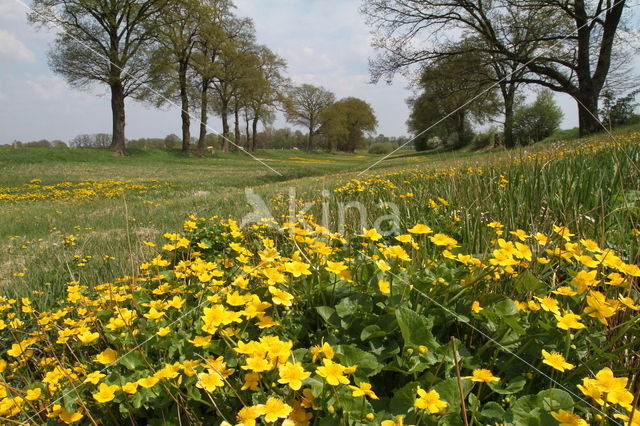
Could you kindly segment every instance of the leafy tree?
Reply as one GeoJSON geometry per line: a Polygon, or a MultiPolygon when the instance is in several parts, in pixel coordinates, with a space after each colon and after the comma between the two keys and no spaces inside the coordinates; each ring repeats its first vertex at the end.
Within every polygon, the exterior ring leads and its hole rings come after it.
{"type": "Polygon", "coordinates": [[[84,0],[33,0],[33,12],[28,16],[31,22],[43,25],[56,25],[60,30],[49,53],[50,65],[53,71],[63,76],[72,86],[84,89],[96,83],[109,85],[111,93],[111,103],[113,127],[110,149],[119,155],[126,155],[125,142],[125,97],[136,97],[147,78],[146,58],[152,35],[156,29],[153,23],[169,2],[165,0],[128,0],[106,1],[84,0]]]}
{"type": "Polygon", "coordinates": [[[537,142],[551,135],[554,131],[558,129],[563,117],[562,110],[558,107],[553,98],[553,94],[549,90],[545,90],[539,93],[535,101],[530,105],[526,105],[516,109],[514,123],[514,134],[518,142],[522,145],[537,142]]]}
{"type": "Polygon", "coordinates": [[[480,39],[486,46],[486,50],[498,60],[515,61],[531,73],[518,77],[518,82],[539,84],[552,90],[569,94],[578,104],[580,134],[584,136],[597,130],[598,97],[609,75],[616,36],[628,2],[624,0],[611,1],[503,0],[487,1],[479,0],[369,0],[363,9],[376,29],[376,45],[384,52],[373,64],[374,75],[383,76],[414,63],[440,56],[450,43],[450,34],[462,34],[480,39]],[[421,42],[413,43],[407,41],[418,38],[421,42]]]}
{"type": "Polygon", "coordinates": [[[335,95],[322,87],[318,87],[307,84],[290,89],[287,97],[288,99],[286,106],[286,115],[288,122],[308,128],[307,151],[313,150],[313,138],[322,125],[322,112],[335,101],[335,95]]]}
{"type": "Polygon", "coordinates": [[[416,140],[416,149],[422,149],[428,139],[437,136],[443,139],[452,138],[456,147],[464,146],[473,139],[472,121],[481,123],[498,112],[499,108],[496,91],[492,87],[491,79],[486,76],[492,72],[485,64],[480,56],[469,50],[465,55],[455,55],[444,57],[435,62],[433,66],[424,69],[419,83],[420,93],[416,98],[410,100],[411,114],[407,124],[410,130],[415,134],[421,134],[416,140]],[[474,102],[468,103],[472,98],[477,98],[474,102]]]}
{"type": "Polygon", "coordinates": [[[348,97],[334,103],[329,106],[322,112],[321,119],[323,123],[322,132],[327,136],[329,150],[337,149],[343,151],[352,153],[357,148],[365,146],[364,132],[370,132],[374,131],[377,125],[377,120],[371,106],[366,102],[360,99],[352,97],[348,97]]]}
{"type": "Polygon", "coordinates": [[[618,97],[610,90],[603,91],[603,107],[600,112],[600,116],[603,123],[611,128],[622,125],[630,124],[637,116],[634,111],[638,104],[634,102],[637,95],[640,94],[640,89],[632,92],[624,96],[618,97]]]}

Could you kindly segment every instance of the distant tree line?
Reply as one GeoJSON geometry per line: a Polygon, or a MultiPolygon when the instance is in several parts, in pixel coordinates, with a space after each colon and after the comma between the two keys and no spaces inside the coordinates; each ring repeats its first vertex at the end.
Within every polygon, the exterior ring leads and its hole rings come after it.
{"type": "MultiPolygon", "coordinates": [[[[130,0],[108,1],[82,0],[34,0],[29,19],[34,25],[55,25],[60,29],[49,53],[49,62],[53,71],[63,76],[71,86],[84,89],[97,84],[109,86],[112,112],[112,130],[109,142],[89,140],[83,136],[71,145],[80,147],[105,146],[118,155],[127,155],[125,131],[125,99],[134,99],[148,102],[158,107],[169,104],[180,106],[181,134],[181,152],[187,156],[194,147],[191,122],[195,116],[199,125],[195,146],[198,155],[203,155],[207,146],[218,145],[223,152],[240,148],[254,151],[261,146],[276,146],[267,131],[258,132],[259,125],[268,128],[274,119],[276,111],[283,111],[290,122],[308,129],[305,149],[337,149],[351,152],[364,144],[364,136],[375,129],[377,121],[370,105],[360,99],[348,98],[336,101],[335,96],[325,89],[309,85],[293,86],[285,76],[286,62],[267,47],[258,42],[252,20],[233,14],[234,5],[231,0],[130,0]],[[212,114],[221,118],[221,137],[211,137],[208,131],[208,119],[212,114]],[[314,145],[314,138],[322,134],[322,144],[314,145]]],[[[158,140],[129,141],[128,146],[160,145],[158,140]]],[[[293,144],[291,135],[282,134],[277,144],[293,144]]],[[[165,145],[175,147],[174,139],[165,145]]]]}

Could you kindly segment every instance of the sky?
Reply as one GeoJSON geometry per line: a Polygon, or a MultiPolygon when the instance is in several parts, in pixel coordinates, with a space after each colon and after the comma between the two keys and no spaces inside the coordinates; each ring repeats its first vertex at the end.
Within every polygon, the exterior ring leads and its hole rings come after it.
{"type": "MultiPolygon", "coordinates": [[[[409,114],[406,99],[412,95],[408,82],[401,77],[397,77],[391,86],[383,82],[374,85],[369,83],[368,60],[376,55],[371,45],[371,35],[364,16],[358,12],[362,0],[236,0],[236,15],[254,18],[258,42],[266,45],[286,60],[288,66],[287,75],[296,85],[305,83],[322,86],[335,93],[338,98],[352,96],[360,98],[371,104],[378,119],[377,132],[389,136],[407,135],[406,120],[409,114]]],[[[70,88],[65,81],[50,70],[47,61],[47,53],[55,33],[37,29],[26,22],[27,7],[23,0],[0,0],[0,145],[15,140],[27,141],[43,139],[68,141],[80,133],[110,133],[111,127],[110,101],[106,87],[98,86],[89,92],[70,88]]],[[[179,107],[171,106],[159,110],[149,105],[127,100],[126,138],[163,137],[172,133],[179,134],[181,126],[179,107]]],[[[565,96],[556,96],[561,108],[565,111],[564,128],[577,126],[576,104],[565,96]]],[[[213,130],[220,131],[221,125],[218,117],[212,117],[209,122],[213,130]]],[[[280,115],[275,123],[276,127],[290,126],[280,115]]],[[[193,120],[192,131],[196,132],[197,123],[193,120]]]]}

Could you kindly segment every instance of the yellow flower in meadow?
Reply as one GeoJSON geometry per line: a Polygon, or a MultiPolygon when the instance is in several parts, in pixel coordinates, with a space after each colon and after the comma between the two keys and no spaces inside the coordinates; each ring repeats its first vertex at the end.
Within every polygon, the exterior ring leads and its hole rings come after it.
{"type": "Polygon", "coordinates": [[[272,300],[274,304],[279,305],[288,306],[292,306],[292,302],[294,298],[291,294],[285,291],[279,289],[275,287],[269,287],[268,289],[272,296],[272,300]]]}
{"type": "Polygon", "coordinates": [[[153,376],[149,376],[147,377],[138,379],[136,383],[141,386],[145,388],[150,388],[156,385],[159,381],[159,379],[153,376]]]}
{"type": "Polygon", "coordinates": [[[327,271],[335,274],[338,275],[343,271],[347,270],[348,267],[343,263],[345,262],[337,262],[327,261],[327,265],[325,268],[327,271]]]}
{"type": "Polygon", "coordinates": [[[27,390],[26,391],[25,399],[29,401],[33,401],[37,400],[41,397],[42,391],[40,388],[36,388],[27,390]]]}
{"type": "Polygon", "coordinates": [[[511,231],[510,234],[513,235],[519,239],[519,240],[524,241],[529,238],[532,237],[526,233],[527,232],[521,229],[519,229],[515,231],[511,231]]]}
{"type": "Polygon", "coordinates": [[[445,246],[449,249],[456,248],[454,247],[459,247],[457,240],[444,234],[438,233],[440,234],[434,234],[436,235],[430,237],[430,241],[434,244],[438,246],[445,246]]]}
{"type": "Polygon", "coordinates": [[[294,364],[287,362],[286,364],[279,366],[279,377],[278,383],[284,384],[288,384],[290,388],[296,391],[300,389],[302,385],[302,381],[309,377],[311,373],[304,370],[301,364],[298,361],[294,364]]]}
{"type": "Polygon", "coordinates": [[[199,347],[205,347],[209,345],[211,341],[211,335],[207,336],[197,336],[193,339],[192,340],[188,340],[188,342],[192,343],[194,346],[199,347]]]}
{"type": "Polygon", "coordinates": [[[467,379],[476,382],[491,382],[498,381],[501,379],[494,376],[490,370],[486,369],[474,369],[471,376],[462,377],[463,379],[467,379]]]}
{"type": "Polygon", "coordinates": [[[260,378],[260,374],[256,372],[249,372],[244,375],[244,382],[242,388],[241,386],[241,390],[247,390],[247,389],[255,391],[259,389],[258,388],[260,378]]]}
{"type": "Polygon", "coordinates": [[[321,354],[325,357],[329,359],[333,359],[335,355],[335,354],[332,347],[326,342],[325,342],[320,346],[315,346],[311,348],[312,358],[312,362],[315,362],[316,360],[320,355],[321,354]]]}
{"type": "Polygon", "coordinates": [[[163,337],[167,335],[171,332],[170,328],[166,327],[160,327],[157,332],[156,334],[161,337],[163,337]]]}
{"type": "Polygon", "coordinates": [[[397,416],[395,420],[383,420],[380,424],[380,426],[407,426],[409,425],[404,425],[404,416],[397,416]]]}
{"type": "Polygon", "coordinates": [[[388,263],[383,260],[378,260],[375,262],[377,267],[381,272],[385,272],[390,270],[391,268],[388,264],[388,263]]]}
{"type": "Polygon", "coordinates": [[[87,344],[91,343],[99,338],[99,333],[95,332],[86,331],[76,336],[82,343],[87,344]]]}
{"type": "Polygon", "coordinates": [[[316,369],[316,373],[320,376],[324,378],[328,384],[333,386],[337,386],[341,384],[349,384],[349,379],[344,375],[346,367],[325,358],[323,361],[323,366],[316,369]]]}
{"type": "Polygon", "coordinates": [[[163,317],[164,316],[164,312],[163,311],[159,311],[154,308],[150,308],[150,309],[147,314],[142,315],[146,318],[156,321],[163,317]]]}
{"type": "Polygon", "coordinates": [[[347,386],[353,391],[351,396],[356,397],[365,396],[375,400],[379,399],[376,394],[372,390],[372,385],[368,383],[362,382],[355,386],[351,385],[347,386]]]}
{"type": "Polygon", "coordinates": [[[595,385],[603,392],[610,392],[622,390],[626,390],[626,387],[628,379],[625,377],[621,377],[619,378],[615,377],[611,369],[607,367],[605,367],[598,372],[595,377],[595,385]]]}
{"type": "Polygon", "coordinates": [[[543,363],[552,367],[557,370],[562,372],[573,369],[575,366],[569,363],[565,360],[564,356],[556,352],[552,352],[550,353],[543,349],[541,352],[543,357],[543,363]]]}
{"type": "Polygon", "coordinates": [[[268,399],[266,404],[262,404],[258,406],[258,410],[262,416],[263,414],[265,422],[274,422],[280,418],[285,419],[293,411],[292,407],[285,403],[280,399],[272,397],[268,399]]]}
{"type": "Polygon", "coordinates": [[[569,411],[565,410],[560,410],[556,412],[551,412],[551,415],[560,423],[559,426],[588,426],[588,423],[577,415],[569,411]]]}
{"type": "Polygon", "coordinates": [[[413,227],[407,230],[409,233],[416,234],[429,234],[433,233],[433,231],[429,226],[422,224],[418,223],[413,227]]]}
{"type": "Polygon", "coordinates": [[[573,291],[570,287],[566,286],[562,286],[551,292],[558,295],[567,296],[573,296],[577,294],[577,292],[573,291]]]}
{"type": "Polygon", "coordinates": [[[90,383],[96,385],[103,377],[107,376],[99,371],[95,371],[93,372],[88,374],[85,379],[83,383],[90,383]]]}
{"type": "Polygon", "coordinates": [[[586,298],[588,306],[583,311],[590,316],[599,320],[603,325],[608,325],[607,318],[612,317],[616,313],[618,305],[617,299],[608,300],[604,294],[596,291],[590,291],[586,298]]]}
{"type": "Polygon", "coordinates": [[[380,292],[386,294],[390,294],[391,283],[388,281],[380,279],[378,282],[378,287],[380,292]]]}
{"type": "Polygon", "coordinates": [[[156,244],[152,242],[147,241],[143,241],[143,245],[144,244],[147,246],[152,247],[156,247],[156,244]]]}
{"type": "Polygon", "coordinates": [[[134,394],[137,392],[138,386],[139,386],[137,382],[129,382],[124,385],[121,388],[123,392],[130,394],[134,394]]]}
{"type": "Polygon", "coordinates": [[[470,310],[477,314],[481,312],[484,308],[483,309],[478,301],[473,301],[470,310]]]}
{"type": "Polygon", "coordinates": [[[110,348],[107,348],[96,356],[95,359],[98,362],[104,365],[108,365],[112,363],[116,360],[117,355],[116,351],[110,348]]]}
{"type": "Polygon", "coordinates": [[[252,426],[256,425],[256,420],[261,414],[260,410],[258,406],[245,406],[238,412],[236,418],[240,425],[245,426],[252,426]]]}
{"type": "Polygon", "coordinates": [[[176,309],[181,309],[185,302],[185,300],[180,297],[176,295],[172,299],[168,301],[167,305],[176,309]]]}
{"type": "Polygon", "coordinates": [[[70,412],[56,404],[53,408],[54,408],[53,412],[55,412],[58,417],[66,424],[71,424],[80,420],[85,416],[79,412],[70,412]],[[60,407],[57,410],[56,407],[60,407]]]}
{"type": "Polygon", "coordinates": [[[565,330],[574,329],[582,329],[586,327],[585,325],[580,322],[581,316],[577,315],[570,311],[568,311],[563,315],[555,314],[554,316],[557,321],[557,327],[565,330]]]}
{"type": "Polygon", "coordinates": [[[115,398],[115,393],[120,387],[116,385],[110,385],[103,383],[99,384],[99,389],[97,393],[92,394],[93,398],[97,401],[101,403],[109,402],[115,398]]]}
{"type": "Polygon", "coordinates": [[[574,236],[576,234],[572,234],[569,229],[563,226],[558,226],[554,225],[553,227],[553,231],[567,241],[570,241],[570,237],[574,236]]]}
{"type": "Polygon", "coordinates": [[[364,229],[363,230],[363,234],[358,235],[361,237],[370,239],[372,241],[377,241],[381,239],[383,237],[377,232],[378,231],[374,228],[368,230],[364,229]]]}
{"type": "Polygon", "coordinates": [[[285,268],[286,272],[291,273],[294,277],[298,277],[302,275],[311,275],[309,268],[310,265],[303,262],[297,261],[293,261],[291,262],[285,262],[285,268]]]}
{"type": "Polygon", "coordinates": [[[198,382],[196,385],[196,387],[204,389],[210,393],[215,391],[219,387],[224,386],[224,382],[220,374],[214,370],[209,369],[207,373],[202,373],[198,374],[198,382]]]}
{"type": "Polygon", "coordinates": [[[536,296],[535,298],[540,302],[540,305],[542,309],[548,312],[551,312],[555,314],[561,314],[558,301],[552,297],[546,296],[542,298],[536,296]]]}
{"type": "Polygon", "coordinates": [[[432,414],[438,413],[445,410],[448,405],[446,401],[440,399],[440,394],[436,390],[432,390],[427,392],[418,386],[417,392],[419,397],[415,400],[414,405],[417,408],[426,410],[432,414]]]}

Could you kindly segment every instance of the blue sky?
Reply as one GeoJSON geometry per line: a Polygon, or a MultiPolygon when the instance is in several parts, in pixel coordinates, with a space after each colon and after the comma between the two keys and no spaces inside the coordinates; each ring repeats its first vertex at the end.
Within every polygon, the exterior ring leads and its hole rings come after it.
{"type": "MultiPolygon", "coordinates": [[[[369,30],[359,12],[360,0],[236,0],[237,15],[253,17],[259,42],[268,46],[288,62],[288,76],[297,84],[307,83],[322,86],[334,92],[338,98],[352,96],[364,99],[373,106],[379,121],[378,132],[391,136],[405,135],[408,110],[405,101],[411,94],[406,81],[399,77],[391,86],[381,83],[377,85],[369,84],[368,59],[374,55],[370,42],[369,30]]],[[[91,93],[69,88],[62,78],[52,73],[48,68],[46,52],[54,34],[46,31],[38,31],[27,23],[25,6],[18,0],[0,0],[0,144],[18,140],[57,139],[68,140],[81,133],[109,133],[112,125],[107,87],[96,87],[91,93]]],[[[144,104],[127,101],[127,138],[160,137],[180,132],[180,118],[178,108],[174,107],[158,110],[144,104]]],[[[577,123],[575,103],[561,95],[558,99],[565,112],[563,127],[573,127],[577,123]]],[[[218,117],[212,117],[210,124],[217,131],[221,127],[218,117]]],[[[281,117],[274,124],[279,127],[287,125],[281,117]]]]}

